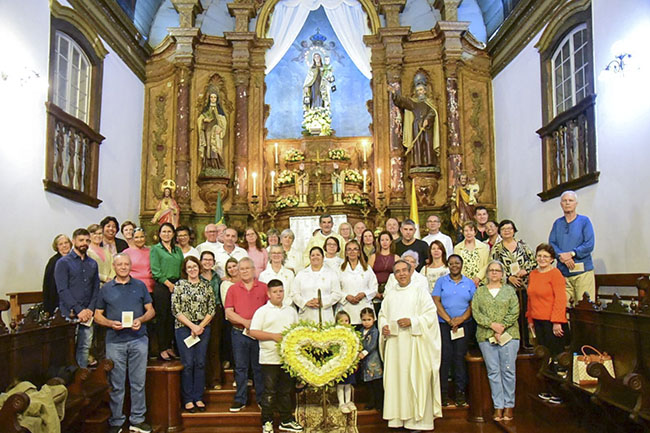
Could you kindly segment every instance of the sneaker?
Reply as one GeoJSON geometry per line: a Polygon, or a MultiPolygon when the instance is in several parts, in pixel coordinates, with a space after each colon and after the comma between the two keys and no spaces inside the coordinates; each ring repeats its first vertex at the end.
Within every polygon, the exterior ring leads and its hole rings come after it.
{"type": "Polygon", "coordinates": [[[447,395],[443,395],[441,398],[441,405],[442,407],[446,407],[450,406],[450,400],[448,396],[447,395]]]}
{"type": "Polygon", "coordinates": [[[264,423],[262,429],[262,433],[274,433],[273,424],[271,421],[268,421],[264,423]]]}
{"type": "Polygon", "coordinates": [[[231,412],[238,412],[242,410],[246,405],[242,403],[235,401],[234,401],[231,406],[229,410],[231,412]]]}
{"type": "Polygon", "coordinates": [[[134,424],[130,425],[129,430],[131,432],[148,433],[152,432],[152,427],[147,424],[143,422],[142,423],[134,424]]]}
{"type": "Polygon", "coordinates": [[[456,394],[455,403],[457,407],[464,407],[468,405],[466,400],[465,393],[463,392],[458,391],[456,394]]]}
{"type": "Polygon", "coordinates": [[[543,393],[539,393],[538,396],[541,399],[547,401],[551,399],[552,397],[553,396],[549,393],[541,392],[543,393]]]}
{"type": "Polygon", "coordinates": [[[551,396],[551,397],[548,401],[549,403],[554,404],[562,404],[563,402],[563,401],[560,397],[556,396],[551,396]]]}
{"type": "Polygon", "coordinates": [[[345,403],[341,403],[339,406],[339,410],[344,414],[349,414],[351,411],[347,404],[345,403]]]}
{"type": "Polygon", "coordinates": [[[357,408],[353,401],[351,401],[347,403],[347,406],[351,413],[357,410],[357,408]]]}
{"type": "Polygon", "coordinates": [[[279,429],[280,431],[293,432],[298,433],[303,432],[303,428],[297,421],[293,420],[288,422],[284,422],[279,425],[279,429]]]}
{"type": "Polygon", "coordinates": [[[108,430],[108,433],[121,433],[124,431],[122,426],[110,426],[108,430]]]}

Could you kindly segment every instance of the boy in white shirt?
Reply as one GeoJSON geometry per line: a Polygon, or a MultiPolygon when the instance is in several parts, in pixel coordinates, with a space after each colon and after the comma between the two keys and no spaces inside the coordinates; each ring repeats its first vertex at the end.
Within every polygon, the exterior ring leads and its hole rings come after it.
{"type": "Polygon", "coordinates": [[[283,305],[284,291],[283,283],[276,278],[268,282],[268,302],[257,310],[253,316],[248,335],[260,341],[259,360],[265,385],[261,403],[263,433],[273,433],[273,416],[275,409],[279,413],[281,421],[278,430],[289,432],[302,432],[303,428],[292,416],[291,394],[293,387],[293,381],[287,372],[282,369],[282,361],[277,344],[282,338],[282,331],[292,324],[298,322],[298,316],[295,308],[283,305]]]}

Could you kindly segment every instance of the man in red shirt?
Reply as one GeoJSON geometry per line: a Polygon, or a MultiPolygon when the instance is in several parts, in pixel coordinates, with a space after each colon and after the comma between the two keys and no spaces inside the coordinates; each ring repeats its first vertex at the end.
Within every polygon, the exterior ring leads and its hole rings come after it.
{"type": "Polygon", "coordinates": [[[261,401],[263,391],[263,382],[259,358],[259,342],[248,336],[251,320],[256,310],[265,304],[268,300],[267,285],[254,278],[255,265],[251,258],[245,257],[239,261],[239,271],[241,280],[229,288],[225,302],[225,309],[226,317],[232,324],[232,347],[235,366],[235,380],[237,388],[233,403],[230,408],[230,412],[238,412],[246,406],[248,393],[247,385],[249,365],[253,371],[256,398],[257,402],[261,401]]]}

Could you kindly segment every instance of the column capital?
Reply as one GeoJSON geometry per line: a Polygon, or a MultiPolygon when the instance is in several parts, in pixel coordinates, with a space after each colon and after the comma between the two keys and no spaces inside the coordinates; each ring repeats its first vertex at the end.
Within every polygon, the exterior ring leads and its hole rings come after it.
{"type": "Polygon", "coordinates": [[[458,21],[458,8],[462,0],[434,0],[434,7],[440,11],[441,15],[443,21],[458,21]]]}
{"type": "Polygon", "coordinates": [[[203,8],[201,4],[200,0],[171,0],[172,4],[177,12],[179,13],[179,27],[184,28],[191,28],[195,26],[196,15],[203,12],[203,8]]]}

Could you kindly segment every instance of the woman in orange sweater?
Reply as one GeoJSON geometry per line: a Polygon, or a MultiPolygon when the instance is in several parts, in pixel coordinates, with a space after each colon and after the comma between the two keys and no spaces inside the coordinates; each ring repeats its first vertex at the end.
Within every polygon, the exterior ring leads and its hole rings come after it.
{"type": "MultiPolygon", "coordinates": [[[[552,246],[542,243],[536,249],[536,259],[538,267],[529,274],[527,319],[532,335],[536,335],[537,343],[548,348],[553,358],[563,351],[568,342],[568,323],[566,315],[566,304],[567,300],[564,277],[560,271],[551,265],[557,256],[552,246]]],[[[560,398],[547,393],[540,393],[539,397],[552,403],[558,404],[562,402],[560,398]]]]}

